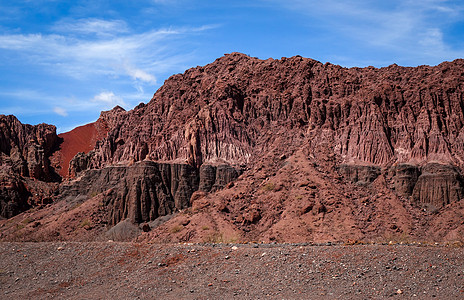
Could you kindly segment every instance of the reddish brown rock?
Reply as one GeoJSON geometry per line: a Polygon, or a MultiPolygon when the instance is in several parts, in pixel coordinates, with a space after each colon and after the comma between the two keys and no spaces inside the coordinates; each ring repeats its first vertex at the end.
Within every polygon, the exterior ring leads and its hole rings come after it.
{"type": "MultiPolygon", "coordinates": [[[[410,68],[394,65],[384,68],[346,68],[301,57],[261,60],[238,53],[231,53],[206,66],[193,68],[169,78],[148,103],[127,111],[117,107],[111,111],[102,113],[98,122],[105,125],[99,136],[91,127],[80,128],[86,138],[66,154],[76,153],[69,163],[69,174],[78,179],[62,183],[56,199],[65,201],[102,192],[108,214],[108,223],[114,225],[125,219],[135,222],[149,222],[161,216],[189,207],[194,192],[214,193],[199,200],[188,232],[180,232],[177,238],[183,241],[202,238],[202,232],[191,225],[211,220],[205,227],[217,226],[248,240],[259,239],[281,241],[339,239],[349,236],[354,240],[400,232],[423,235],[437,229],[441,238],[464,231],[457,222],[461,211],[461,176],[464,158],[463,59],[443,63],[435,67],[425,66],[410,68]],[[419,208],[424,204],[436,207],[440,212],[431,217],[419,208]],[[221,189],[233,180],[228,189],[221,189]]],[[[33,157],[18,159],[20,151],[9,151],[8,158],[16,170],[36,170],[33,157]]],[[[149,234],[171,240],[175,235],[166,236],[170,228],[154,228],[149,234]]],[[[165,226],[179,224],[175,217],[165,226]]]]}
{"type": "Polygon", "coordinates": [[[31,194],[27,189],[24,183],[18,175],[11,173],[9,173],[4,170],[0,172],[0,217],[10,218],[29,208],[30,206],[28,200],[31,194]]]}
{"type": "Polygon", "coordinates": [[[11,115],[8,116],[0,115],[0,164],[3,166],[10,166],[12,171],[20,176],[29,177],[45,181],[57,181],[59,178],[50,164],[49,158],[56,149],[59,143],[56,133],[56,127],[52,125],[40,124],[33,126],[27,124],[23,124],[15,117],[11,115]]]}
{"type": "Polygon", "coordinates": [[[224,56],[208,66],[189,69],[185,73],[172,76],[157,92],[148,104],[139,106],[130,112],[118,112],[114,122],[115,126],[91,154],[90,167],[96,167],[121,161],[142,160],[146,158],[157,161],[181,160],[198,167],[205,163],[220,161],[230,164],[248,163],[272,145],[274,139],[284,130],[286,135],[310,134],[316,144],[323,138],[332,138],[334,152],[342,157],[345,162],[362,162],[378,165],[384,165],[395,162],[418,162],[436,160],[457,163],[464,160],[464,152],[459,145],[464,144],[461,131],[464,114],[460,107],[463,60],[459,60],[434,67],[403,68],[395,65],[385,68],[345,68],[300,57],[285,58],[281,60],[261,60],[236,53],[224,56]]]}
{"type": "Polygon", "coordinates": [[[443,207],[448,204],[457,202],[461,200],[464,193],[462,177],[457,168],[449,165],[445,165],[434,163],[430,163],[421,168],[421,174],[418,179],[413,191],[413,197],[416,202],[432,209],[437,209],[443,207]]]}
{"type": "Polygon", "coordinates": [[[59,161],[56,164],[58,165],[59,173],[62,177],[75,177],[77,173],[81,172],[89,167],[89,156],[86,154],[93,150],[98,142],[106,137],[108,131],[116,126],[118,119],[126,111],[119,106],[117,106],[109,111],[105,111],[101,112],[99,119],[95,122],[82,126],[80,126],[68,132],[60,134],[59,136],[62,140],[59,150],[55,152],[54,159],[59,161]]]}
{"type": "Polygon", "coordinates": [[[50,182],[56,182],[61,179],[53,167],[50,162],[50,157],[57,148],[59,144],[59,139],[56,134],[56,130],[55,126],[45,124],[41,124],[33,126],[21,123],[16,117],[0,115],[0,216],[9,218],[35,205],[41,204],[50,200],[51,190],[55,188],[55,184],[50,182]]]}
{"type": "Polygon", "coordinates": [[[376,166],[368,165],[356,165],[342,164],[339,168],[340,173],[342,174],[345,179],[355,183],[362,184],[367,184],[373,181],[380,175],[381,171],[380,167],[376,166]]]}

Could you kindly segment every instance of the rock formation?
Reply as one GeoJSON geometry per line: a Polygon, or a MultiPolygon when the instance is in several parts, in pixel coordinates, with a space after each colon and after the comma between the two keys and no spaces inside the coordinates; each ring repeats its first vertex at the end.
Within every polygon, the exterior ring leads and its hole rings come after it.
{"type": "Polygon", "coordinates": [[[125,219],[138,223],[153,221],[159,217],[190,207],[190,199],[193,193],[198,190],[206,192],[217,190],[238,177],[238,172],[235,168],[228,166],[215,166],[205,165],[199,170],[187,164],[163,163],[157,163],[149,161],[143,161],[130,166],[110,166],[99,169],[94,169],[84,172],[83,176],[77,180],[67,182],[61,185],[59,192],[60,196],[66,198],[80,198],[85,199],[103,193],[104,205],[108,207],[109,216],[107,222],[112,226],[125,219]]]}
{"type": "Polygon", "coordinates": [[[3,217],[8,218],[12,217],[29,208],[28,200],[30,195],[30,193],[26,188],[24,183],[19,176],[11,172],[0,171],[0,216],[3,217]]]}
{"type": "Polygon", "coordinates": [[[15,117],[11,115],[8,116],[0,115],[0,217],[4,217],[9,218],[35,205],[48,201],[52,189],[60,178],[51,164],[50,157],[57,148],[59,144],[59,139],[56,134],[56,130],[55,126],[44,124],[40,124],[34,126],[23,124],[15,117]],[[32,179],[31,183],[26,179],[32,179]]]}
{"type": "Polygon", "coordinates": [[[58,138],[56,134],[56,127],[52,125],[42,124],[33,126],[20,123],[18,119],[11,115],[8,116],[0,115],[0,163],[2,167],[7,166],[11,168],[12,172],[21,176],[34,178],[39,180],[48,181],[55,181],[60,179],[51,167],[49,158],[58,145],[58,138]]]}
{"type": "Polygon", "coordinates": [[[463,196],[463,187],[461,175],[456,167],[434,163],[432,163],[424,166],[421,170],[421,174],[418,178],[413,191],[413,199],[420,204],[430,205],[435,208],[441,208],[448,204],[459,201],[463,196]]]}
{"type": "MultiPolygon", "coordinates": [[[[358,234],[363,236],[386,227],[395,232],[403,230],[413,232],[420,226],[410,221],[419,216],[424,208],[445,213],[452,206],[458,207],[463,194],[462,173],[464,158],[464,107],[463,102],[464,60],[443,63],[437,66],[402,67],[395,65],[383,68],[346,68],[301,57],[262,60],[233,52],[208,65],[189,69],[184,73],[171,76],[146,105],[142,103],[128,112],[119,107],[101,114],[98,121],[60,136],[63,141],[51,164],[47,160],[56,147],[57,138],[52,129],[42,125],[31,127],[17,123],[10,116],[0,132],[2,163],[11,167],[15,174],[47,181],[53,180],[54,169],[67,181],[62,183],[54,197],[55,201],[103,193],[108,212],[108,224],[114,224],[127,218],[136,223],[151,221],[159,217],[187,207],[196,202],[195,210],[206,211],[248,235],[274,238],[294,210],[301,213],[295,218],[316,224],[319,231],[326,214],[359,229],[358,234]],[[401,216],[378,217],[380,206],[387,216],[394,205],[401,216]],[[342,211],[355,217],[346,221],[334,215],[342,211]],[[34,142],[26,143],[22,136],[36,136],[34,142]],[[408,224],[402,227],[392,223],[395,218],[408,224]],[[221,191],[228,183],[235,180],[235,185],[221,191]],[[287,199],[293,199],[291,204],[285,205],[287,199]],[[381,220],[374,227],[372,220],[381,220]],[[297,182],[287,182],[291,177],[297,182]]],[[[182,238],[188,241],[194,235],[193,231],[182,238]]]]}

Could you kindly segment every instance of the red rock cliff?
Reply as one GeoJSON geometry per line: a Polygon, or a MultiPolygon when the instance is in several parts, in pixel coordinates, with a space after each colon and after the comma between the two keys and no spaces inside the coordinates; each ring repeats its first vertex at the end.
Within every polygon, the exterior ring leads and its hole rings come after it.
{"type": "Polygon", "coordinates": [[[379,69],[373,67],[348,69],[300,57],[284,58],[280,60],[261,60],[233,52],[204,67],[197,67],[169,78],[147,105],[141,105],[129,112],[123,112],[106,138],[97,146],[92,154],[90,166],[97,167],[123,161],[138,161],[146,158],[165,161],[180,160],[198,166],[205,162],[223,161],[234,164],[250,162],[250,158],[266,150],[279,132],[296,132],[313,136],[314,141],[331,138],[335,153],[341,156],[345,162],[356,162],[383,165],[399,162],[422,163],[435,160],[461,165],[464,158],[464,112],[462,104],[463,61],[445,62],[436,67],[422,66],[415,68],[407,68],[394,65],[379,69]]]}

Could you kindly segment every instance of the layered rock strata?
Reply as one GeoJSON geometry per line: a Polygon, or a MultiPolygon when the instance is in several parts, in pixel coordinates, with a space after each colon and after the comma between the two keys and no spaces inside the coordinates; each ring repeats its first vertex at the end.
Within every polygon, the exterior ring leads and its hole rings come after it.
{"type": "MultiPolygon", "coordinates": [[[[43,124],[35,126],[23,125],[12,117],[3,117],[0,130],[1,164],[22,181],[33,178],[46,182],[55,181],[55,168],[62,176],[74,179],[64,182],[54,197],[55,201],[76,197],[86,199],[97,193],[104,194],[104,205],[108,207],[108,223],[113,224],[127,218],[134,222],[144,222],[192,205],[192,195],[196,190],[197,208],[208,207],[208,197],[201,192],[216,192],[240,174],[234,166],[246,169],[241,187],[232,187],[227,193],[238,192],[226,202],[213,207],[250,230],[262,223],[269,227],[280,218],[291,218],[282,212],[284,202],[290,198],[296,204],[288,212],[299,211],[306,217],[310,210],[317,219],[338,212],[361,216],[349,224],[353,228],[365,224],[361,232],[369,232],[373,220],[378,220],[378,207],[382,206],[387,213],[396,207],[404,220],[408,210],[414,210],[406,200],[410,198],[415,205],[445,208],[459,202],[463,195],[462,172],[464,157],[464,60],[446,62],[434,67],[424,66],[409,68],[393,65],[383,68],[346,68],[301,57],[262,60],[233,52],[208,65],[194,68],[170,77],[147,104],[141,104],[128,112],[119,107],[102,114],[95,125],[80,128],[69,135],[63,135],[63,157],[50,164],[48,159],[59,141],[52,127],[43,124]],[[280,196],[272,206],[265,201],[273,198],[267,192],[280,196]],[[295,170],[282,172],[282,178],[273,178],[290,166],[295,170]],[[82,135],[86,137],[77,143],[70,141],[82,135]],[[311,178],[311,183],[299,178],[304,175],[311,178]],[[290,174],[297,182],[286,182],[290,174]],[[295,152],[302,156],[295,160],[295,152]],[[232,199],[239,201],[234,207],[232,199]]],[[[21,187],[5,180],[4,186],[21,187]]],[[[399,231],[399,225],[384,222],[399,231]]],[[[50,198],[37,196],[42,202],[50,198]]],[[[44,189],[44,194],[50,194],[50,190],[44,189]]],[[[305,221],[319,222],[309,218],[305,221]]]]}
{"type": "MultiPolygon", "coordinates": [[[[463,102],[464,60],[446,62],[434,67],[424,66],[409,68],[394,65],[384,68],[346,68],[301,57],[261,60],[238,53],[231,53],[206,66],[193,68],[169,78],[148,104],[141,104],[129,112],[120,112],[107,136],[90,153],[76,157],[71,163],[70,170],[73,175],[86,168],[97,168],[120,162],[131,162],[147,159],[157,161],[179,161],[200,168],[204,163],[253,164],[279,143],[293,140],[300,135],[310,140],[311,150],[326,142],[337,158],[342,175],[349,180],[362,184],[372,182],[383,168],[398,164],[422,165],[435,161],[460,168],[464,159],[464,115],[463,102]]],[[[413,173],[406,183],[410,175],[404,174],[395,185],[400,194],[411,195],[416,179],[413,173]]]]}
{"type": "Polygon", "coordinates": [[[111,166],[100,169],[94,169],[85,171],[80,178],[62,185],[59,191],[60,196],[70,201],[74,198],[80,198],[84,200],[103,192],[104,205],[108,207],[108,225],[114,225],[126,218],[135,223],[149,222],[163,216],[190,206],[190,199],[193,193],[198,190],[209,192],[224,187],[224,185],[238,177],[239,171],[229,166],[209,166],[205,165],[199,170],[187,164],[159,163],[148,161],[143,161],[130,166],[111,166]]]}
{"type": "Polygon", "coordinates": [[[429,205],[434,209],[441,208],[448,204],[457,202],[462,199],[464,193],[462,177],[457,168],[449,165],[444,165],[435,163],[431,163],[421,168],[421,173],[417,180],[412,193],[413,198],[418,204],[425,205],[429,205]]]}
{"type": "Polygon", "coordinates": [[[160,161],[182,160],[198,167],[205,162],[223,161],[236,164],[250,162],[251,156],[266,150],[272,142],[272,138],[282,128],[295,134],[312,134],[315,142],[328,137],[332,139],[335,153],[343,158],[344,162],[359,162],[382,166],[394,163],[419,163],[436,160],[458,165],[464,161],[464,111],[462,107],[464,61],[445,62],[436,67],[422,66],[415,68],[407,68],[394,65],[384,68],[345,68],[300,57],[284,58],[280,60],[261,60],[237,53],[225,56],[206,66],[189,69],[185,73],[172,76],[156,93],[150,103],[137,106],[133,111],[121,113],[107,137],[98,143],[89,160],[91,168],[122,161],[150,159],[160,161]],[[263,145],[262,140],[270,141],[263,145]]]}

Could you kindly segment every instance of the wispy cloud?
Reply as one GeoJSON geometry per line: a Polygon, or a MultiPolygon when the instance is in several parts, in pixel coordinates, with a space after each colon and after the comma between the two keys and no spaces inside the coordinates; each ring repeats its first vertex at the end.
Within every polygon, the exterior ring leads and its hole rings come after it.
{"type": "Polygon", "coordinates": [[[29,34],[25,35],[21,34],[5,35],[0,35],[0,49],[15,50],[20,56],[24,52],[24,58],[30,60],[31,63],[53,66],[55,71],[60,71],[68,75],[76,78],[88,76],[90,74],[109,74],[121,76],[129,76],[138,80],[140,76],[134,76],[133,69],[123,68],[118,67],[122,65],[127,65],[127,60],[132,65],[141,65],[135,69],[142,70],[146,75],[155,70],[143,70],[143,66],[150,66],[152,62],[148,63],[151,59],[157,59],[147,54],[149,47],[157,48],[161,48],[165,46],[160,42],[170,36],[178,34],[178,31],[164,29],[145,33],[125,36],[120,36],[108,39],[104,39],[90,40],[54,34],[47,35],[37,34],[29,34]]]}
{"type": "Polygon", "coordinates": [[[68,114],[66,110],[64,108],[60,107],[54,107],[53,110],[55,113],[59,115],[64,117],[68,116],[68,114]]]}
{"type": "Polygon", "coordinates": [[[336,35],[340,38],[359,43],[359,46],[352,43],[351,47],[366,47],[376,48],[383,52],[390,51],[394,57],[400,58],[404,56],[407,60],[419,63],[424,60],[438,62],[444,59],[453,59],[464,55],[464,49],[454,49],[451,45],[446,43],[444,37],[444,31],[451,25],[462,20],[464,8],[464,4],[460,4],[455,1],[437,0],[414,1],[410,0],[395,0],[383,2],[364,0],[339,1],[333,0],[319,1],[287,0],[289,1],[271,0],[271,2],[276,3],[286,8],[311,17],[311,25],[316,19],[320,27],[330,34],[336,35]]]}
{"type": "Polygon", "coordinates": [[[42,76],[51,76],[60,80],[74,82],[83,88],[79,91],[72,87],[54,95],[46,92],[39,88],[35,90],[22,87],[13,87],[1,90],[0,95],[4,101],[0,106],[3,112],[24,116],[53,113],[56,115],[73,117],[76,113],[87,111],[95,112],[98,117],[98,111],[110,109],[117,105],[130,109],[140,102],[147,102],[152,96],[157,84],[157,77],[169,75],[187,65],[187,60],[192,60],[191,53],[179,50],[183,40],[212,28],[211,26],[164,28],[142,32],[135,32],[122,20],[78,19],[57,22],[51,28],[51,33],[14,34],[6,33],[0,35],[0,54],[4,53],[11,57],[9,64],[26,65],[40,70],[42,76]]]}
{"type": "Polygon", "coordinates": [[[135,80],[140,80],[147,83],[156,84],[156,77],[153,75],[148,73],[143,70],[134,67],[126,63],[123,67],[128,75],[135,80]]]}
{"type": "Polygon", "coordinates": [[[94,75],[125,76],[135,81],[142,81],[148,84],[156,84],[157,66],[179,64],[183,61],[182,56],[170,55],[170,61],[164,60],[170,52],[176,53],[176,38],[180,38],[196,32],[210,29],[212,27],[178,28],[168,28],[139,33],[126,33],[126,27],[123,22],[98,20],[85,20],[81,28],[77,22],[58,25],[64,31],[51,34],[8,34],[0,35],[0,49],[16,51],[18,57],[36,65],[52,66],[53,73],[58,71],[75,78],[87,78],[94,75]],[[88,33],[92,32],[97,34],[95,38],[72,35],[77,31],[88,33]]]}
{"type": "Polygon", "coordinates": [[[52,30],[65,34],[73,33],[82,35],[93,34],[102,37],[114,36],[121,33],[126,33],[130,31],[125,21],[119,20],[106,20],[90,18],[88,19],[83,19],[67,21],[60,21],[53,26],[52,30]]]}
{"type": "Polygon", "coordinates": [[[111,108],[117,105],[123,106],[127,106],[123,99],[119,96],[115,95],[113,92],[109,91],[105,91],[96,95],[92,100],[93,102],[102,103],[107,107],[105,108],[111,108]]]}

